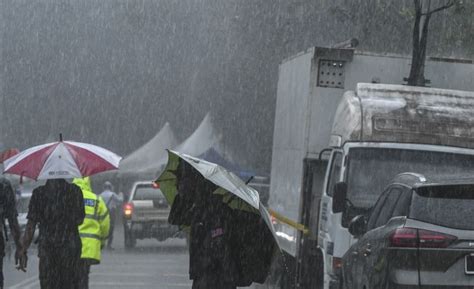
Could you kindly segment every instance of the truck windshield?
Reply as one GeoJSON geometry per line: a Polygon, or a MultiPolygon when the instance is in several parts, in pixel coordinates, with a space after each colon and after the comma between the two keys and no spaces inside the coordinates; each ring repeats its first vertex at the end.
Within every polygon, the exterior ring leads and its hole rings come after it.
{"type": "Polygon", "coordinates": [[[347,177],[348,189],[347,197],[356,208],[367,209],[372,207],[383,190],[396,175],[405,172],[413,172],[428,176],[441,175],[466,176],[470,176],[474,175],[474,156],[470,155],[431,151],[412,150],[387,148],[352,148],[349,152],[349,165],[347,177]]]}

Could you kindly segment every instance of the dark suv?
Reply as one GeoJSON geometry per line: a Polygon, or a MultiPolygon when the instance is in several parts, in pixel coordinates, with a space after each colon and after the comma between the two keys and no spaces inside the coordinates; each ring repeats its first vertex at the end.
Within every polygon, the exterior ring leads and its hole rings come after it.
{"type": "Polygon", "coordinates": [[[418,288],[474,288],[474,180],[452,181],[429,179],[417,174],[406,173],[397,176],[380,196],[369,217],[357,216],[349,223],[349,231],[358,240],[343,257],[342,275],[344,288],[370,289],[383,288],[401,288],[405,289],[418,288]]]}

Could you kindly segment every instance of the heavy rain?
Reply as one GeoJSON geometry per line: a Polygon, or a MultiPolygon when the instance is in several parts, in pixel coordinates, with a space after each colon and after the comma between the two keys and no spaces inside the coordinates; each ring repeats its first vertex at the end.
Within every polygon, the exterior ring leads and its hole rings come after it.
{"type": "Polygon", "coordinates": [[[368,289],[377,288],[474,288],[474,227],[471,223],[474,195],[474,0],[114,0],[0,0],[0,203],[0,256],[5,255],[0,270],[0,288],[194,288],[368,289]]]}

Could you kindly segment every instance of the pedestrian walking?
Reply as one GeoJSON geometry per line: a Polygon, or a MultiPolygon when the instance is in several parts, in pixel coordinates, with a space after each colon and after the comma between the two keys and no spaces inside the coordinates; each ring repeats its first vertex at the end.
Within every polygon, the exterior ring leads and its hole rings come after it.
{"type": "Polygon", "coordinates": [[[235,289],[239,274],[231,242],[231,223],[232,213],[230,208],[223,204],[220,196],[213,195],[210,191],[208,198],[204,198],[196,204],[193,214],[193,220],[191,224],[190,255],[190,276],[193,280],[192,289],[235,289]]]}
{"type": "Polygon", "coordinates": [[[123,198],[117,195],[113,190],[113,185],[108,181],[106,181],[103,186],[104,191],[100,195],[106,204],[110,217],[110,227],[108,239],[107,244],[107,249],[113,250],[112,244],[115,225],[116,220],[117,210],[121,205],[123,201],[123,198]]]}
{"type": "Polygon", "coordinates": [[[172,207],[169,220],[172,223],[190,221],[190,244],[189,248],[190,260],[190,277],[193,281],[192,289],[235,289],[239,274],[232,248],[231,239],[232,209],[222,202],[222,196],[212,194],[218,187],[190,173],[190,166],[181,161],[176,172],[178,177],[176,202],[172,207]],[[178,211],[186,211],[186,214],[182,214],[178,217],[178,211]]]}
{"type": "Polygon", "coordinates": [[[78,178],[74,179],[73,183],[80,187],[83,195],[84,202],[85,218],[83,223],[79,226],[79,230],[82,246],[81,258],[77,270],[77,277],[76,289],[88,289],[90,266],[99,264],[101,260],[101,250],[104,246],[109,234],[109,230],[110,220],[108,211],[104,201],[101,197],[93,193],[91,188],[89,176],[84,178],[78,178]]]}
{"type": "Polygon", "coordinates": [[[168,222],[183,229],[190,228],[189,241],[189,271],[190,277],[193,281],[193,289],[234,289],[238,287],[248,287],[254,282],[263,284],[268,276],[275,250],[279,247],[275,231],[272,225],[269,214],[259,200],[258,192],[248,186],[236,176],[215,164],[173,151],[169,151],[167,167],[156,181],[171,206],[168,222]]]}
{"type": "Polygon", "coordinates": [[[0,176],[0,248],[0,289],[4,289],[3,261],[5,254],[5,244],[8,239],[5,223],[5,219],[7,219],[9,224],[11,235],[13,239],[16,246],[15,261],[16,266],[17,264],[26,262],[26,255],[22,255],[22,248],[20,240],[20,230],[17,218],[17,213],[15,199],[15,194],[11,184],[7,179],[2,176],[0,176]]]}
{"type": "MultiPolygon", "coordinates": [[[[39,242],[38,246],[39,268],[40,289],[73,289],[76,285],[76,271],[78,267],[81,254],[81,240],[79,236],[79,225],[82,224],[85,217],[84,202],[81,190],[78,186],[69,183],[64,179],[48,179],[44,185],[34,189],[32,195],[29,206],[26,229],[23,238],[23,250],[22,254],[26,255],[26,252],[32,242],[36,225],[39,225],[39,242]]],[[[27,264],[22,264],[19,269],[25,269],[27,264]]]]}

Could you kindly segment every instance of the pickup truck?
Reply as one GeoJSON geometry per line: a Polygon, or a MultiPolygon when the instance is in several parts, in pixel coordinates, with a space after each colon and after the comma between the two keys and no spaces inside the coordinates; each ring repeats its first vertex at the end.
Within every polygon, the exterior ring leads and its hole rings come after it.
{"type": "Polygon", "coordinates": [[[179,227],[168,224],[168,218],[170,211],[170,207],[160,189],[151,181],[134,182],[128,201],[123,205],[124,227],[124,242],[125,248],[132,248],[136,246],[136,240],[139,239],[153,238],[159,241],[163,241],[171,237],[178,236],[179,232],[179,227]]]}

